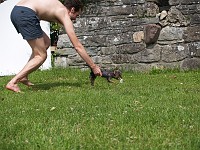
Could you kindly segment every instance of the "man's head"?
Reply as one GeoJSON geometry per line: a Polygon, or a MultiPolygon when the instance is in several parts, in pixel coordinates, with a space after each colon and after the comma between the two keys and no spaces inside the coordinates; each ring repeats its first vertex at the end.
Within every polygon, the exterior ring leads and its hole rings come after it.
{"type": "Polygon", "coordinates": [[[82,0],[65,0],[64,3],[65,7],[69,10],[69,13],[71,20],[76,20],[76,17],[80,15],[81,11],[83,10],[83,6],[84,6],[82,2],[80,1],[82,0]]]}
{"type": "Polygon", "coordinates": [[[80,1],[82,0],[64,0],[64,4],[67,9],[71,10],[71,8],[74,8],[75,11],[78,12],[83,10],[83,6],[84,6],[82,2],[80,1]]]}

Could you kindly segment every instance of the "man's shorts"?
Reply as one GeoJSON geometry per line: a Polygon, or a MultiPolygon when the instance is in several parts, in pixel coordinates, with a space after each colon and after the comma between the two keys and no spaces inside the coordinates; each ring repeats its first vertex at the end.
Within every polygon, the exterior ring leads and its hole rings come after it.
{"type": "Polygon", "coordinates": [[[21,6],[15,6],[12,11],[10,17],[12,22],[18,33],[22,33],[21,34],[23,37],[23,39],[30,40],[36,39],[42,37],[43,33],[43,29],[42,31],[40,24],[40,21],[36,13],[36,12],[31,9],[27,7],[21,6]]]}

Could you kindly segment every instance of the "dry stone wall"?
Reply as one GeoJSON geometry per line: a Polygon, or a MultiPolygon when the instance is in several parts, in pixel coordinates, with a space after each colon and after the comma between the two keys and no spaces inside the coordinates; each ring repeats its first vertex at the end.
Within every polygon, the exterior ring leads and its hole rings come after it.
{"type": "MultiPolygon", "coordinates": [[[[152,67],[161,68],[200,69],[200,0],[116,0],[90,0],[90,2],[80,17],[74,25],[78,37],[85,47],[88,53],[96,63],[103,67],[119,67],[128,70],[132,70],[143,71],[152,69],[152,67]]],[[[88,68],[84,61],[77,55],[66,34],[62,31],[60,33],[55,58],[55,66],[64,67],[71,67],[88,68]]]]}

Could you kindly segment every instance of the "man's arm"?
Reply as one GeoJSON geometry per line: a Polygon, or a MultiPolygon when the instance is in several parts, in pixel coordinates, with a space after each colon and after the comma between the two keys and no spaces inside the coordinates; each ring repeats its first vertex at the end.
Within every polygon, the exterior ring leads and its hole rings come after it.
{"type": "Polygon", "coordinates": [[[66,11],[63,15],[60,15],[60,20],[59,18],[60,23],[64,26],[66,32],[69,37],[69,38],[78,54],[80,55],[82,59],[86,62],[93,71],[95,75],[103,76],[102,75],[100,68],[96,65],[95,65],[93,61],[87,53],[85,49],[78,39],[75,33],[74,29],[73,24],[69,16],[69,14],[68,16],[66,11]]]}

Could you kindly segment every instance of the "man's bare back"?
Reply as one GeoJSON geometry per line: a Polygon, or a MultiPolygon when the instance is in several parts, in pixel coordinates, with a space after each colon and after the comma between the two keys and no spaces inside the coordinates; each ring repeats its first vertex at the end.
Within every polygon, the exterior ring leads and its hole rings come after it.
{"type": "Polygon", "coordinates": [[[24,6],[30,8],[35,11],[40,19],[41,20],[49,21],[49,22],[53,21],[58,22],[57,17],[58,17],[60,12],[67,12],[67,10],[65,6],[58,0],[21,0],[20,2],[15,5],[20,6],[24,6]]]}

